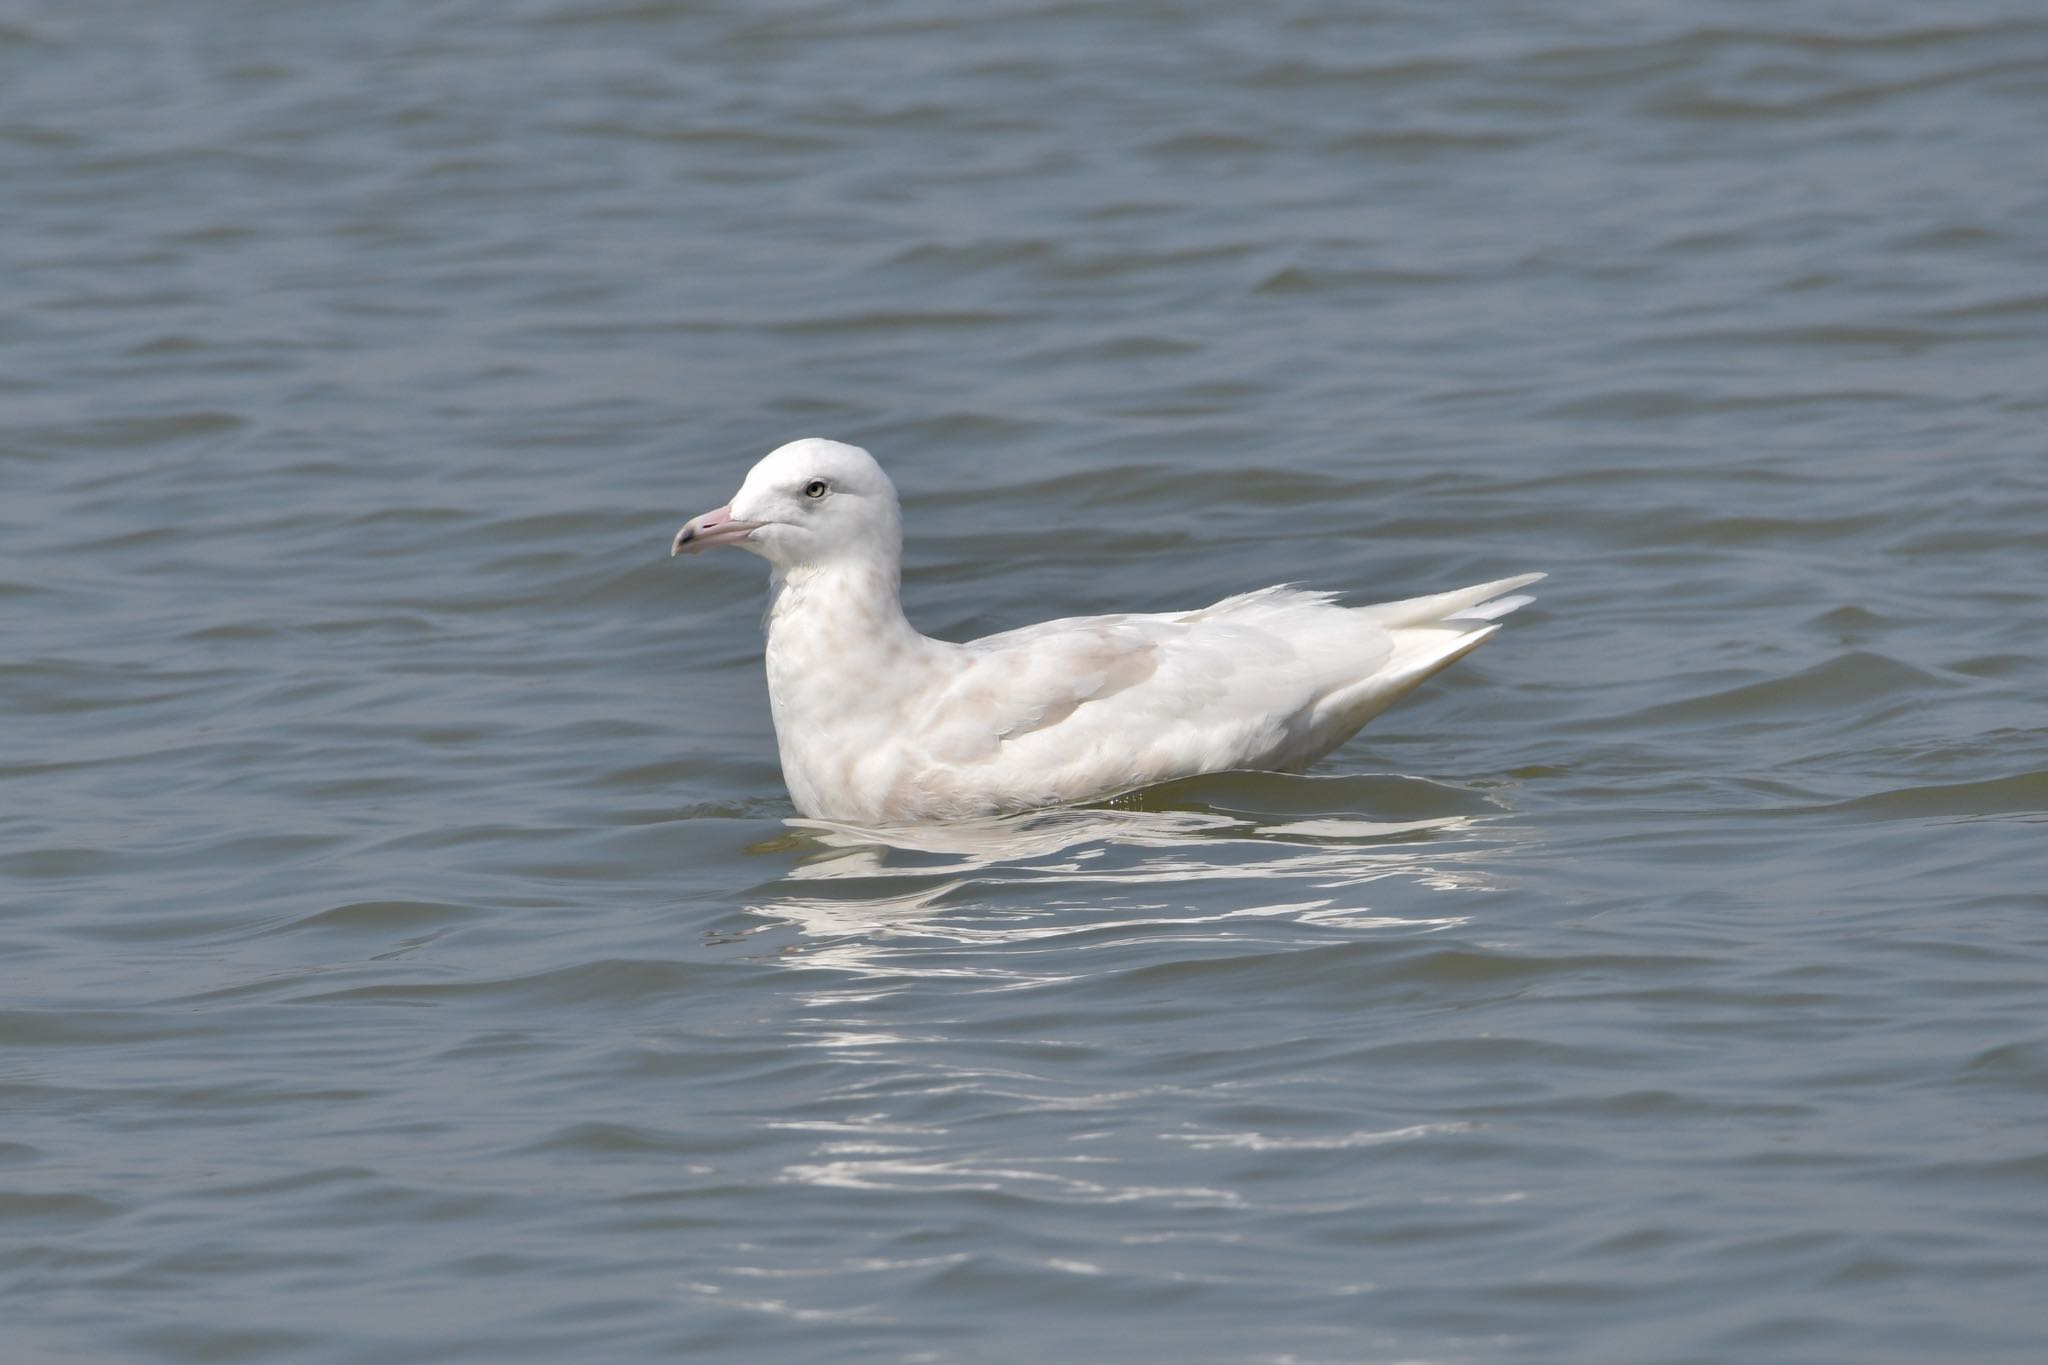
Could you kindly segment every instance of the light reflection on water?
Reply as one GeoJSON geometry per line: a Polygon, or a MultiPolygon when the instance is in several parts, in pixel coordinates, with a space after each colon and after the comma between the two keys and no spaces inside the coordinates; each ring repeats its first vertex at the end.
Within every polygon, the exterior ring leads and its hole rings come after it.
{"type": "MultiPolygon", "coordinates": [[[[1439,892],[1481,892],[1495,885],[1494,866],[1514,848],[1515,824],[1505,809],[1479,797],[1488,815],[1460,809],[1431,814],[1417,805],[1467,807],[1476,795],[1407,778],[1354,778],[1335,781],[1255,776],[1264,789],[1306,787],[1308,796],[1357,796],[1399,783],[1405,810],[1257,815],[1153,795],[1154,808],[1108,805],[928,826],[864,827],[800,818],[787,820],[791,832],[757,851],[798,852],[798,862],[748,912],[795,929],[808,941],[781,960],[793,965],[891,977],[968,976],[1015,989],[1085,976],[1088,956],[987,952],[1001,947],[1128,944],[1169,930],[1179,942],[1319,942],[1331,930],[1428,934],[1467,923],[1467,913],[1416,913],[1411,904],[1393,910],[1358,889],[1395,878],[1408,887],[1439,892]],[[982,950],[970,961],[939,951],[949,946],[982,950]],[[1200,896],[1178,896],[1173,884],[1200,882],[1200,896]],[[1439,799],[1418,803],[1416,789],[1439,799]]],[[[1228,791],[1232,776],[1203,780],[1210,792],[1228,791]]]]}
{"type": "MultiPolygon", "coordinates": [[[[1048,1067],[1034,1048],[1064,1049],[1069,1021],[1108,1011],[1203,1008],[1204,985],[1144,979],[1167,948],[1181,961],[1294,957],[1379,940],[1391,946],[1467,926],[1473,913],[1463,896],[1490,891],[1528,832],[1502,798],[1457,787],[1392,775],[1315,778],[1233,773],[1149,790],[1107,805],[931,826],[867,828],[799,818],[756,851],[796,861],[747,906],[752,917],[796,937],[767,961],[804,971],[804,1014],[789,1031],[789,1046],[832,1061],[835,1078],[816,1098],[826,1113],[771,1125],[813,1140],[778,1166],[777,1181],[825,1193],[1018,1199],[1064,1206],[1130,1207],[1164,1219],[1241,1214],[1252,1201],[1227,1180],[1158,1180],[1156,1153],[1179,1152],[1178,1167],[1273,1151],[1322,1152],[1462,1140],[1472,1123],[1407,1124],[1310,1136],[1244,1123],[1257,1113],[1238,1107],[1263,1068],[1193,1082],[1170,1071],[1137,1080],[1121,1067],[1102,1077],[1070,1064],[1048,1067]],[[963,1052],[950,1019],[963,997],[1005,994],[1023,1014],[1003,1058],[963,1052]],[[1021,1149],[985,1128],[991,1110],[1065,1129],[1067,1144],[1021,1149]],[[1129,1114],[1203,1115],[1131,1128],[1129,1114]]],[[[1241,1044],[1217,1007],[1219,1038],[1202,1044],[1226,1057],[1241,1044]]]]}

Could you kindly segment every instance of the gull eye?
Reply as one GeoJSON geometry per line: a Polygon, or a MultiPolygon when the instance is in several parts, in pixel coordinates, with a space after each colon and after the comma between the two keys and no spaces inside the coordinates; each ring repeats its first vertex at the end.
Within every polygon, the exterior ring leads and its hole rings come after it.
{"type": "Polygon", "coordinates": [[[812,479],[805,486],[803,491],[806,497],[813,499],[822,498],[829,487],[823,479],[812,479]]]}

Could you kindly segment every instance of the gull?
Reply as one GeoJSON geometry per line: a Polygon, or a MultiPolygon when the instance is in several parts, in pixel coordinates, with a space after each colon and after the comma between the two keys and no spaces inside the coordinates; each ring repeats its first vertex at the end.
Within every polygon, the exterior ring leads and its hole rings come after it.
{"type": "Polygon", "coordinates": [[[1525,574],[1430,596],[1360,607],[1338,606],[1334,594],[1281,586],[1248,592],[1193,611],[1063,618],[958,644],[925,637],[907,621],[900,599],[901,523],[896,488],[869,452],[841,442],[809,437],[781,446],[757,462],[730,503],[689,520],[672,539],[671,556],[732,544],[760,556],[772,566],[764,664],[781,766],[792,804],[805,817],[861,826],[942,822],[1101,800],[1164,781],[1239,768],[1296,772],[1333,750],[1396,700],[1491,637],[1499,617],[1532,600],[1513,592],[1545,576],[1525,574]]]}

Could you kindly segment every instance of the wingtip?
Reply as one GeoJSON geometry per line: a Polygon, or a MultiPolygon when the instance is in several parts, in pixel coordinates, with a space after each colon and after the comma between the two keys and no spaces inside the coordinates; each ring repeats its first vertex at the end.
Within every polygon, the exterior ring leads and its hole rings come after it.
{"type": "Polygon", "coordinates": [[[1446,622],[1480,621],[1492,622],[1536,600],[1532,594],[1514,594],[1488,600],[1456,612],[1445,618],[1446,622]]]}

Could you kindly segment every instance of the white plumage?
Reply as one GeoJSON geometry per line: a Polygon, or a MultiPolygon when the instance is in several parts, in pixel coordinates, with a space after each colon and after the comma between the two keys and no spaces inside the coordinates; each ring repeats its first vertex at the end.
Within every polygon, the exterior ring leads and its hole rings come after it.
{"type": "Polygon", "coordinates": [[[956,644],[925,638],[908,623],[900,606],[900,518],[894,486],[868,452],[842,443],[810,438],[779,447],[754,466],[731,504],[691,520],[675,535],[672,554],[735,543],[769,560],[774,572],[766,625],[766,673],[783,771],[794,805],[805,816],[863,824],[944,820],[1100,799],[1156,782],[1229,769],[1299,770],[1342,743],[1379,712],[1497,631],[1494,619],[1531,599],[1505,595],[1544,576],[1527,574],[1428,597],[1355,608],[1335,606],[1330,594],[1280,587],[1251,592],[1191,612],[1069,618],[956,644]]]}

